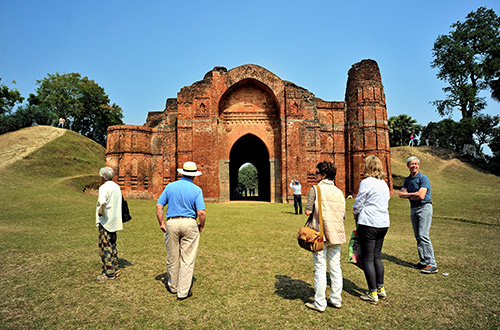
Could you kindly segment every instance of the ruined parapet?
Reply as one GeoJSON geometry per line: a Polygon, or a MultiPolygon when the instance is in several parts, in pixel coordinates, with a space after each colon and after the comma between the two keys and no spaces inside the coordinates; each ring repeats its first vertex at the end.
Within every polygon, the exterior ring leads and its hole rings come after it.
{"type": "Polygon", "coordinates": [[[384,92],[379,69],[377,63],[373,60],[364,60],[353,65],[349,71],[346,93],[346,102],[347,134],[346,149],[348,150],[347,171],[350,175],[348,185],[348,194],[356,194],[358,190],[361,177],[364,171],[364,160],[366,156],[375,155],[380,158],[387,174],[387,178],[389,186],[392,191],[392,183],[390,157],[389,132],[387,117],[387,112],[384,92]]]}

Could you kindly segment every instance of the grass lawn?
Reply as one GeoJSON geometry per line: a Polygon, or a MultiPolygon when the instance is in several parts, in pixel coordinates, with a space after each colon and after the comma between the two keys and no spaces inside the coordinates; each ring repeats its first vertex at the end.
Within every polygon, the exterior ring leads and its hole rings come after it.
{"type": "MultiPolygon", "coordinates": [[[[500,201],[500,178],[476,170],[424,148],[398,148],[393,151],[393,173],[403,176],[408,173],[403,163],[408,153],[419,152],[422,159],[421,171],[431,178],[435,214],[431,234],[440,274],[424,276],[410,266],[419,259],[410,223],[408,201],[393,197],[390,202],[391,224],[383,249],[388,299],[374,307],[358,299],[367,287],[362,271],[347,262],[347,243],[342,248],[342,266],[344,282],[342,310],[328,309],[322,314],[306,309],[303,304],[313,298],[313,264],[311,254],[299,248],[294,237],[306,217],[294,215],[292,204],[245,203],[207,204],[207,226],[202,234],[195,272],[194,297],[181,302],[165,290],[165,245],[155,217],[155,201],[128,200],[133,218],[118,235],[118,248],[122,277],[117,280],[103,283],[95,281],[100,269],[94,213],[96,197],[81,192],[81,187],[95,178],[104,158],[93,158],[92,146],[80,146],[77,150],[88,150],[88,154],[73,155],[62,151],[79,142],[66,134],[31,155],[0,172],[0,329],[67,329],[71,328],[156,329],[310,329],[315,328],[338,329],[498,329],[500,325],[500,246],[500,220],[498,216],[500,201]],[[65,164],[61,171],[56,171],[58,164],[65,164]]],[[[350,233],[354,226],[351,210],[353,200],[347,200],[346,232],[350,233]]]]}

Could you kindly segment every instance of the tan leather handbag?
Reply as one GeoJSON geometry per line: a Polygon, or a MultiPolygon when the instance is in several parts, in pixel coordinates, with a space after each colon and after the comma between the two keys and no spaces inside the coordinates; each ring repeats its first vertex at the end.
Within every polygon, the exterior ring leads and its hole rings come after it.
{"type": "Polygon", "coordinates": [[[319,232],[309,227],[308,228],[308,224],[313,218],[313,214],[309,217],[304,226],[301,228],[296,236],[299,246],[309,251],[314,252],[318,251],[323,250],[324,244],[323,222],[321,202],[321,191],[318,185],[316,185],[317,196],[318,204],[319,209],[318,210],[320,226],[320,230],[319,232]]]}

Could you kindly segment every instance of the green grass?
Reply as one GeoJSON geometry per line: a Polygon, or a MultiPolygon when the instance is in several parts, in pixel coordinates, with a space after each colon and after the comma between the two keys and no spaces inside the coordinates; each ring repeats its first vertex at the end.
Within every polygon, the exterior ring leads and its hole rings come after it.
{"type": "MultiPolygon", "coordinates": [[[[293,215],[293,204],[247,203],[207,204],[207,226],[202,234],[195,272],[194,296],[180,303],[165,290],[165,245],[155,217],[155,201],[129,199],[133,219],[117,236],[122,278],[102,284],[94,280],[100,269],[94,214],[96,197],[82,192],[82,187],[94,183],[99,168],[104,162],[103,151],[80,137],[66,134],[0,173],[0,329],[105,329],[191,329],[309,329],[316,328],[339,329],[498,329],[500,325],[500,262],[499,233],[500,179],[456,162],[446,151],[420,148],[393,148],[393,173],[406,177],[405,157],[412,151],[422,159],[421,170],[431,179],[435,213],[431,234],[440,271],[438,275],[423,275],[409,266],[418,258],[410,222],[408,201],[393,197],[390,203],[391,225],[383,250],[389,299],[378,306],[367,305],[358,298],[366,287],[363,272],[347,262],[347,244],[342,247],[342,266],[344,281],[342,310],[327,309],[323,315],[309,310],[303,304],[313,298],[313,264],[311,254],[299,248],[294,237],[306,217],[293,215]],[[77,154],[68,151],[75,145],[79,145],[77,154]]],[[[353,200],[347,200],[346,232],[350,233],[354,226],[351,210],[353,200]]]]}

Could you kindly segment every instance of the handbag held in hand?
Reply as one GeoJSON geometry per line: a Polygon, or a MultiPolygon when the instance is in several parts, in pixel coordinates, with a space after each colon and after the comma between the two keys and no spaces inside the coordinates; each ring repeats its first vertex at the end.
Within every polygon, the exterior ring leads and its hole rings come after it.
{"type": "Polygon", "coordinates": [[[303,248],[308,251],[315,252],[323,250],[324,244],[323,222],[321,204],[321,194],[319,186],[316,186],[318,204],[319,208],[318,211],[320,223],[320,232],[308,227],[308,223],[312,221],[313,217],[312,213],[308,219],[303,227],[301,228],[296,236],[299,246],[303,248]]]}

